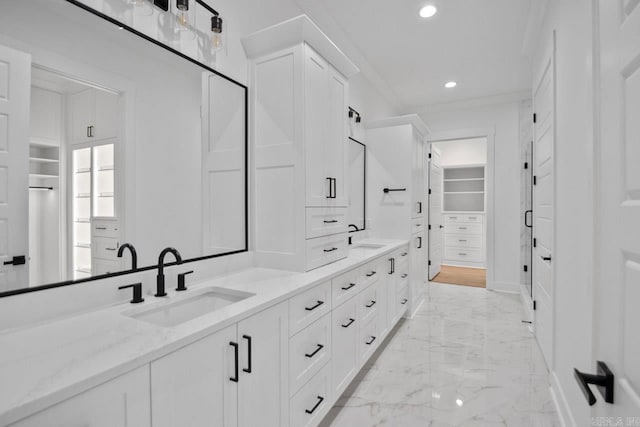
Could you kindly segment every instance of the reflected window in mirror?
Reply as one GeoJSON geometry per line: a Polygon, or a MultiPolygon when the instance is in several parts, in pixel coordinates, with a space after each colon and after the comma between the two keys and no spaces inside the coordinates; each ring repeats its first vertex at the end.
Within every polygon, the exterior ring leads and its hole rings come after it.
{"type": "Polygon", "coordinates": [[[349,151],[349,197],[348,216],[349,232],[353,232],[365,230],[366,222],[366,145],[351,137],[348,139],[349,151]]]}

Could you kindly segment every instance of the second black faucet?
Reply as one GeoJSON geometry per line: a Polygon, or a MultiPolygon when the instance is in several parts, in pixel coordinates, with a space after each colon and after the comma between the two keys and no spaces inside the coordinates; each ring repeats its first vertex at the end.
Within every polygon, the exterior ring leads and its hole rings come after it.
{"type": "Polygon", "coordinates": [[[164,260],[165,256],[169,253],[173,254],[178,264],[182,264],[182,258],[180,254],[176,249],[171,247],[167,247],[160,253],[158,261],[157,289],[155,296],[158,297],[162,297],[167,295],[165,288],[164,264],[164,260]]]}

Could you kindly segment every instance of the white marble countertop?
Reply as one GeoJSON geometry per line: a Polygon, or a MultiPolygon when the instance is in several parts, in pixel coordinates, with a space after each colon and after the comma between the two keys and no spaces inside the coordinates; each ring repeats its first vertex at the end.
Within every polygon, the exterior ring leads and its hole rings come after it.
{"type": "Polygon", "coordinates": [[[7,425],[132,370],[264,309],[286,300],[311,287],[406,245],[408,241],[368,239],[355,243],[347,258],[305,273],[300,273],[260,268],[245,269],[226,276],[213,278],[191,286],[187,292],[170,291],[163,299],[149,298],[140,305],[121,304],[23,329],[0,333],[0,425],[7,425]],[[216,287],[256,294],[251,297],[172,327],[162,327],[126,316],[128,312],[169,304],[183,298],[193,297],[199,290],[216,287]],[[382,244],[380,249],[357,250],[357,246],[366,244],[382,244]]]}

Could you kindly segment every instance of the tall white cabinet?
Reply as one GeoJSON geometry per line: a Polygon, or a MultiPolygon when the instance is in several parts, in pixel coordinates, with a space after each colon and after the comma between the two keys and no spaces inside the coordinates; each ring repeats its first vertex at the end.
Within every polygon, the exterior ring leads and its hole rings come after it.
{"type": "Polygon", "coordinates": [[[253,140],[254,212],[253,242],[258,265],[297,271],[307,271],[335,261],[347,256],[347,192],[348,78],[359,71],[354,64],[304,15],[245,37],[242,42],[250,62],[250,80],[251,136],[253,140]]]}
{"type": "Polygon", "coordinates": [[[417,115],[407,115],[364,123],[367,145],[367,213],[372,236],[383,238],[405,239],[411,241],[409,299],[409,313],[413,314],[425,299],[425,284],[427,273],[427,220],[426,213],[425,162],[425,137],[428,133],[428,128],[417,115]]]}

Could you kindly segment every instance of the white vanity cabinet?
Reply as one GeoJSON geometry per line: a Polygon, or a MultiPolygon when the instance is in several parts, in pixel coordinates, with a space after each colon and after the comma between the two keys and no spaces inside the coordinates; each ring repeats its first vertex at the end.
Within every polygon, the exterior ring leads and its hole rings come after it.
{"type": "Polygon", "coordinates": [[[117,138],[118,134],[118,123],[119,119],[118,108],[118,95],[100,90],[94,89],[88,89],[77,93],[70,95],[68,99],[68,107],[70,114],[70,131],[71,143],[75,144],[113,138],[117,138]]]}
{"type": "Polygon", "coordinates": [[[303,15],[245,37],[242,41],[247,56],[250,60],[250,106],[253,119],[251,135],[255,149],[254,159],[255,248],[256,262],[260,266],[298,271],[308,271],[347,257],[347,231],[346,212],[347,208],[348,126],[348,78],[359,70],[307,17],[303,15]]]}
{"type": "Polygon", "coordinates": [[[288,364],[287,354],[288,334],[288,320],[287,305],[284,303],[263,311],[187,346],[151,363],[151,404],[154,427],[217,426],[231,427],[235,426],[250,427],[258,425],[273,426],[286,425],[288,397],[286,383],[288,364]]]}
{"type": "Polygon", "coordinates": [[[150,382],[148,366],[144,366],[130,372],[91,389],[10,425],[9,427],[67,427],[72,426],[95,427],[151,427],[151,419],[149,393],[150,382]]]}

